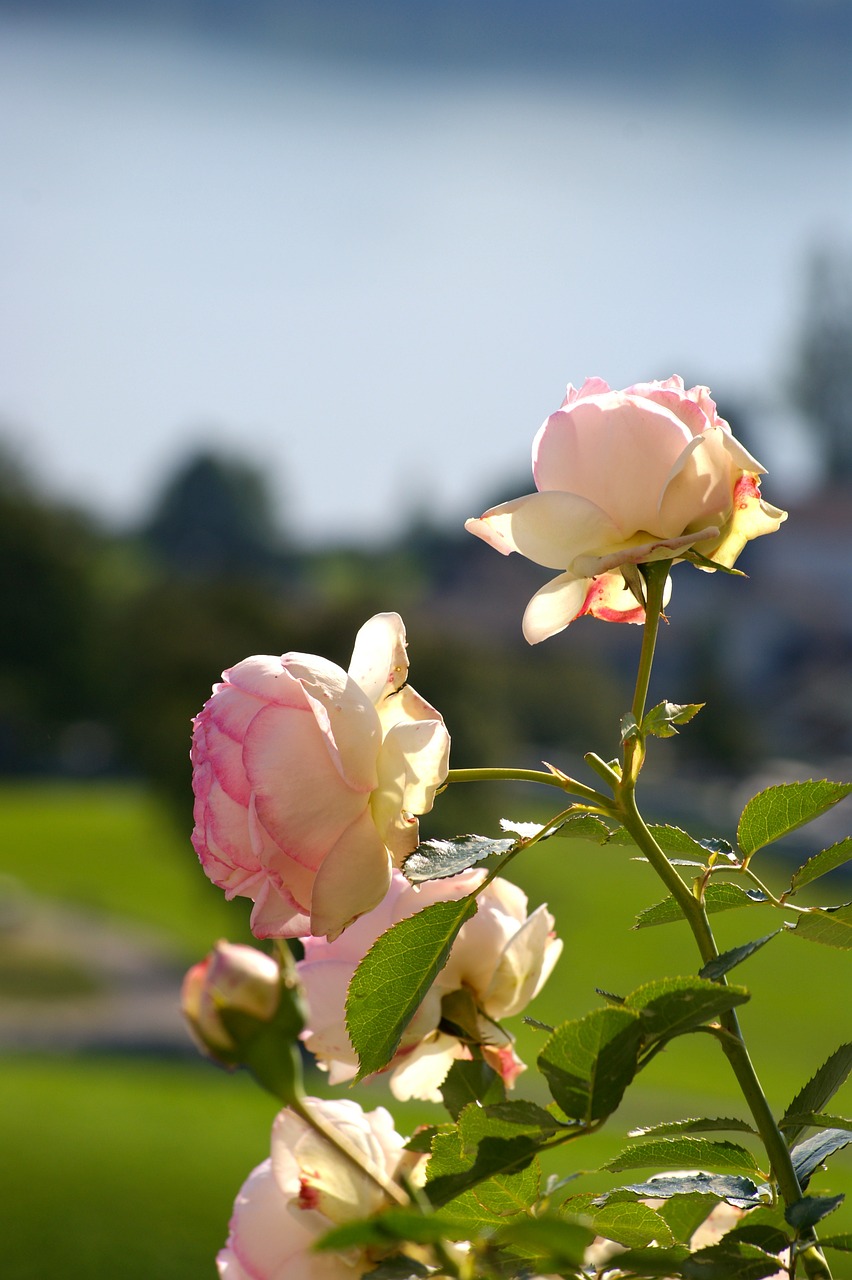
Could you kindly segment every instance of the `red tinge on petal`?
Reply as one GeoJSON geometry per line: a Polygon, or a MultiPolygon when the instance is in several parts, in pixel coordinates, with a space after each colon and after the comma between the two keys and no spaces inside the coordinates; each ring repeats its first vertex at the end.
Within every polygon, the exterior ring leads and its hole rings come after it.
{"type": "Polygon", "coordinates": [[[306,1176],[301,1176],[299,1186],[299,1191],[297,1203],[299,1208],[309,1210],[318,1209],[320,1202],[320,1194],[316,1187],[311,1184],[306,1176]]]}

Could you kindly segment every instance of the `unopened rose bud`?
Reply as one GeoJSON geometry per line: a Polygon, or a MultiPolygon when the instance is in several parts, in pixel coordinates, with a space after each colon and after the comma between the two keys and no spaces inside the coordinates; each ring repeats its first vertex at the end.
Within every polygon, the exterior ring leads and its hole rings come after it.
{"type": "Polygon", "coordinates": [[[182,987],[181,1003],[182,1011],[193,1037],[203,1051],[224,1064],[232,1065],[241,1060],[240,1045],[234,1024],[268,1023],[276,1013],[280,998],[279,966],[272,958],[252,947],[219,941],[211,953],[187,972],[182,987]]]}

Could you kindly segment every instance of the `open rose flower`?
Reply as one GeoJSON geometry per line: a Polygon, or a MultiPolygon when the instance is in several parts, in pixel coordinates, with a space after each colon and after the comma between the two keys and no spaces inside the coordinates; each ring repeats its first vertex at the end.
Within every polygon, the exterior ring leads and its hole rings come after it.
{"type": "Polygon", "coordinates": [[[776,530],[787,515],[761,500],[758,480],[764,469],[733,436],[705,387],[686,389],[680,376],[663,381],[638,384],[616,393],[601,378],[588,379],[578,391],[569,384],[563,405],[542,426],[533,443],[533,475],[538,492],[502,504],[467,522],[465,527],[505,555],[515,551],[545,567],[563,571],[531,598],[522,623],[527,640],[534,644],[560,631],[584,613],[610,621],[641,622],[645,613],[627,586],[620,568],[662,559],[676,559],[691,550],[725,568],[733,565],[748,540],[776,530]]]}
{"type": "MultiPolygon", "coordinates": [[[[216,1260],[222,1280],[357,1280],[376,1265],[361,1248],[341,1253],[315,1253],[311,1246],[333,1227],[372,1214],[389,1203],[380,1188],[289,1109],[282,1110],[272,1125],[271,1156],[253,1171],[237,1195],[227,1242],[216,1260]]],[[[366,1113],[352,1100],[329,1101],[309,1098],[305,1103],[330,1126],[340,1131],[366,1164],[391,1180],[403,1169],[410,1173],[414,1164],[423,1160],[403,1151],[404,1140],[395,1130],[392,1118],[383,1107],[366,1113]]]]}
{"type": "Polygon", "coordinates": [[[335,936],[360,915],[378,905],[389,887],[392,864],[401,860],[418,845],[417,815],[428,811],[448,769],[449,737],[440,714],[409,686],[404,625],[397,614],[374,615],[358,632],[348,673],[321,657],[298,653],[248,658],[226,672],[194,723],[192,750],[195,828],[191,837],[207,876],[231,897],[238,895],[253,899],[251,926],[256,937],[320,935],[335,936]]]}
{"type": "MultiPolygon", "coordinates": [[[[518,887],[498,877],[479,896],[477,914],[462,927],[447,961],[406,1030],[391,1065],[390,1088],[398,1099],[419,1098],[440,1101],[439,1088],[455,1058],[471,1056],[466,1040],[481,1044],[485,1058],[510,1086],[523,1066],[513,1051],[511,1038],[499,1025],[499,1020],[522,1011],[547,979],[563,947],[553,934],[554,919],[543,905],[529,915],[526,897],[518,887]],[[439,1027],[442,1018],[463,1028],[463,1039],[439,1027]]],[[[457,900],[479,887],[486,873],[472,869],[448,880],[430,881],[416,889],[396,870],[391,888],[381,905],[361,919],[336,940],[305,938],[305,956],[297,966],[311,1012],[303,1038],[307,1047],[328,1070],[333,1084],[355,1076],[358,1062],[345,1028],[345,997],[354,970],[375,940],[392,925],[435,902],[457,900]]]]}

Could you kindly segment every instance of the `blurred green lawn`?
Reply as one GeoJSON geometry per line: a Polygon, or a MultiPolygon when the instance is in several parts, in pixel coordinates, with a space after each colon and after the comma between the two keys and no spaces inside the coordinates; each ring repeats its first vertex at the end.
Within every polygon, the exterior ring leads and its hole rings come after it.
{"type": "MultiPolygon", "coordinates": [[[[3,1274],[15,1280],[48,1276],[192,1279],[214,1275],[213,1257],[225,1237],[232,1198],[246,1174],[266,1153],[275,1104],[240,1075],[230,1077],[203,1061],[8,1055],[0,1064],[0,1124],[5,1158],[0,1164],[0,1201],[5,1207],[3,1274]]],[[[219,935],[244,936],[245,904],[227,904],[207,882],[189,845],[143,791],[127,785],[0,786],[0,876],[10,875],[31,891],[158,927],[188,963],[204,952],[219,935]]],[[[566,947],[558,968],[531,1012],[549,1024],[581,1015],[597,1005],[596,987],[620,994],[657,976],[696,972],[694,948],[684,925],[631,930],[635,912],[663,896],[646,865],[631,861],[625,849],[603,849],[554,838],[513,863],[512,874],[536,903],[548,900],[566,947]]],[[[849,955],[780,935],[732,975],[754,992],[741,1017],[756,1066],[773,1107],[778,1113],[838,1044],[851,1038],[849,955]]],[[[726,1061],[709,1036],[680,1038],[647,1068],[603,1133],[552,1156],[552,1165],[565,1173],[592,1169],[620,1146],[630,1125],[699,1114],[745,1115],[726,1061]]],[[[771,932],[779,924],[770,911],[758,907],[713,918],[722,948],[771,932]]],[[[852,1190],[852,1159],[844,1152],[811,1185],[817,1194],[852,1190]]],[[[439,1116],[433,1107],[393,1105],[400,1130],[439,1116]]],[[[543,1033],[522,1025],[517,1030],[521,1057],[532,1063],[543,1033]]],[[[852,1201],[831,1218],[831,1231],[852,1229],[852,1201]]],[[[834,1115],[850,1109],[852,1089],[848,1083],[829,1107],[834,1115]]],[[[367,1107],[386,1101],[384,1089],[374,1085],[358,1095],[367,1107]]],[[[527,796],[505,809],[517,818],[535,816],[527,796]]],[[[534,1093],[532,1073],[518,1082],[519,1095],[534,1093]]]]}

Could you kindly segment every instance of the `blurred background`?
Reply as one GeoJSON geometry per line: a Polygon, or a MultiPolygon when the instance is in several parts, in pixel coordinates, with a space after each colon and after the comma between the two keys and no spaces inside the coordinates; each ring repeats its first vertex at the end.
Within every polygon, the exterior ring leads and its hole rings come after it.
{"type": "MultiPolygon", "coordinates": [[[[730,837],[743,801],[770,781],[850,776],[852,738],[852,5],[846,0],[723,0],[697,7],[666,0],[419,0],[0,0],[0,340],[0,1114],[11,1157],[0,1172],[0,1201],[13,1208],[4,1252],[11,1277],[208,1277],[238,1185],[266,1152],[274,1101],[196,1059],[175,1010],[181,973],[220,936],[246,937],[245,913],[206,882],[190,845],[189,724],[221,670],[251,653],[303,649],[346,664],[356,628],[376,610],[399,610],[407,623],[415,687],[442,709],[454,738],[454,765],[536,765],[543,757],[579,773],[584,750],[613,755],[639,649],[637,630],[585,621],[532,651],[519,635],[523,604],[549,574],[463,534],[463,518],[530,489],[529,446],[540,421],[561,403],[565,383],[598,374],[615,386],[676,373],[709,385],[737,435],[770,469],[763,491],[792,515],[777,537],[751,544],[740,561],[751,581],[678,569],[652,693],[708,708],[650,759],[644,804],[651,817],[730,837]]],[[[536,852],[518,874],[535,903],[547,897],[567,943],[558,976],[533,1012],[550,1022],[589,1011],[596,986],[616,991],[695,960],[677,928],[629,933],[635,912],[660,896],[643,867],[568,844],[536,852]]],[[[756,1009],[744,1016],[771,1102],[780,1109],[849,1031],[844,956],[782,937],[749,962],[756,1009]]],[[[629,1123],[737,1104],[721,1061],[710,1096],[704,1054],[679,1044],[661,1057],[587,1164],[618,1146],[629,1123]]],[[[547,796],[468,787],[446,793],[423,827],[430,836],[496,830],[497,819],[546,817],[547,796]]],[[[790,864],[849,832],[845,806],[789,843],[765,874],[782,885],[790,864]]],[[[730,946],[756,934],[735,912],[720,928],[730,946]]],[[[838,1159],[821,1191],[852,1188],[852,1166],[838,1159]]],[[[535,1058],[534,1032],[521,1030],[521,1056],[535,1058]]],[[[852,897],[843,879],[820,893],[852,897]]]]}

